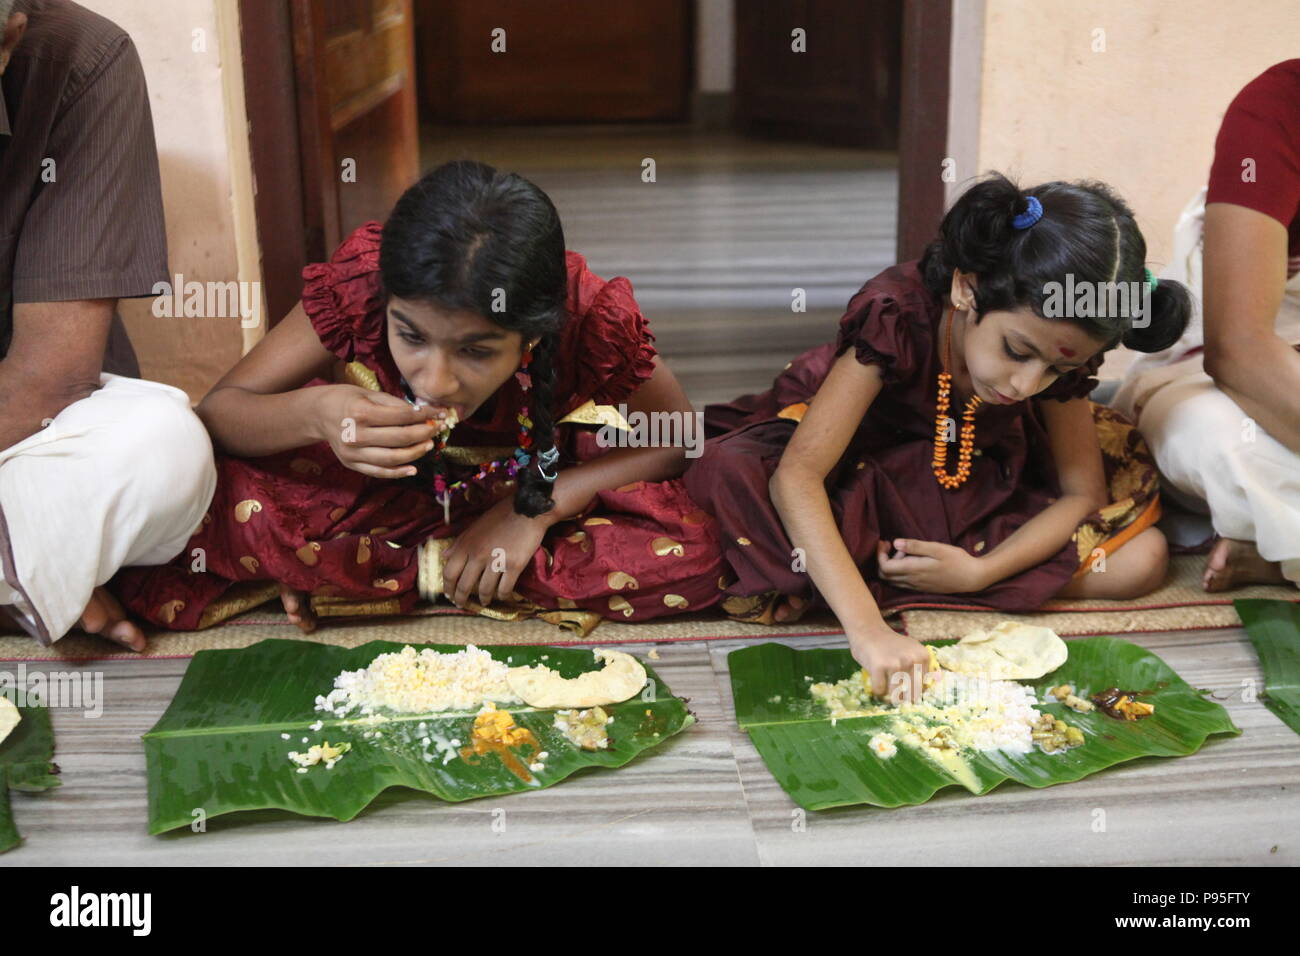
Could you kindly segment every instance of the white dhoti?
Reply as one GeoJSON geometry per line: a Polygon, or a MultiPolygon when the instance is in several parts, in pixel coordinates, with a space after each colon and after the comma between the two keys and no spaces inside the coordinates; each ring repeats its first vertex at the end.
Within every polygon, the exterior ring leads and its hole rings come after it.
{"type": "Polygon", "coordinates": [[[63,409],[47,427],[0,453],[0,601],[42,643],[49,644],[63,636],[81,618],[94,588],[105,583],[123,566],[163,564],[179,553],[201,520],[215,491],[216,475],[210,438],[182,391],[163,384],[103,374],[100,389],[63,409]]]}
{"type": "MultiPolygon", "coordinates": [[[[1171,499],[1194,511],[1208,511],[1213,531],[1222,537],[1252,541],[1263,559],[1279,563],[1285,578],[1300,585],[1300,457],[1262,430],[1231,398],[1217,388],[1203,367],[1204,332],[1201,311],[1201,260],[1205,193],[1204,189],[1184,211],[1175,232],[1175,260],[1161,276],[1186,283],[1192,293],[1195,307],[1185,336],[1172,348],[1137,360],[1129,370],[1111,405],[1135,422],[1154,455],[1165,491],[1171,499]]],[[[1300,343],[1300,276],[1290,278],[1274,329],[1288,344],[1300,343]]]]}

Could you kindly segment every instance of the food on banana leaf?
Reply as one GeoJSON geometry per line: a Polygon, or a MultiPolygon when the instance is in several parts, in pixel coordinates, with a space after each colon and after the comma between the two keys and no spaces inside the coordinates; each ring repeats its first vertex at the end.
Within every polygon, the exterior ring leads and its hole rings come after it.
{"type": "Polygon", "coordinates": [[[1155,710],[1155,705],[1135,699],[1140,692],[1122,690],[1115,687],[1111,687],[1090,698],[1102,712],[1113,718],[1131,721],[1150,716],[1155,710]]]}
{"type": "Polygon", "coordinates": [[[989,631],[976,630],[968,634],[957,643],[939,648],[936,654],[940,665],[947,670],[1005,680],[1037,679],[1055,670],[1065,663],[1069,653],[1065,642],[1050,628],[1027,625],[1012,621],[1005,621],[989,631]]]}
{"type": "Polygon", "coordinates": [[[510,692],[531,706],[544,709],[557,708],[583,708],[622,702],[634,696],[645,684],[647,675],[644,666],[628,653],[596,649],[592,650],[595,659],[604,663],[603,669],[584,673],[575,678],[562,678],[559,673],[544,665],[509,668],[507,679],[510,692]]]}
{"type": "Polygon", "coordinates": [[[1064,721],[1045,713],[1040,716],[1033,729],[1032,736],[1035,743],[1046,753],[1054,753],[1083,745],[1085,738],[1080,728],[1067,725],[1064,721]]]}
{"type": "Polygon", "coordinates": [[[13,702],[7,697],[0,695],[0,744],[4,741],[17,726],[21,720],[21,713],[13,702]]]}
{"type": "Polygon", "coordinates": [[[889,759],[896,755],[897,751],[896,743],[897,739],[893,734],[882,732],[874,735],[869,741],[868,747],[882,759],[889,759]]]}
{"type": "Polygon", "coordinates": [[[509,667],[473,645],[452,653],[440,653],[428,648],[418,651],[408,645],[399,652],[380,654],[366,668],[343,672],[334,679],[334,691],[316,698],[316,709],[340,717],[355,713],[364,716],[386,711],[401,714],[453,711],[476,711],[486,702],[517,704],[523,702],[511,690],[507,682],[509,667]]]}
{"type": "Polygon", "coordinates": [[[1093,703],[1076,695],[1074,686],[1067,683],[1049,689],[1049,694],[1054,700],[1063,704],[1073,710],[1080,713],[1089,713],[1096,709],[1093,703]]]}
{"type": "Polygon", "coordinates": [[[614,720],[601,706],[594,706],[588,709],[577,710],[573,709],[560,710],[556,712],[553,724],[570,742],[584,750],[593,751],[608,748],[609,740],[607,725],[614,720]]]}
{"type": "Polygon", "coordinates": [[[352,748],[346,741],[335,746],[326,741],[322,744],[312,746],[305,752],[301,753],[294,751],[288,752],[288,757],[293,763],[298,764],[298,773],[305,773],[311,767],[323,763],[326,769],[332,769],[336,762],[352,748]]]}
{"type": "Polygon", "coordinates": [[[512,714],[498,709],[490,702],[485,704],[476,717],[472,731],[470,745],[460,751],[461,758],[468,764],[476,764],[477,758],[495,752],[509,771],[528,784],[534,780],[531,774],[545,770],[544,759],[549,755],[540,746],[536,738],[530,730],[516,725],[512,714]],[[522,752],[525,748],[531,749],[531,754],[522,762],[516,750],[522,752]]]}
{"type": "Polygon", "coordinates": [[[928,683],[919,702],[904,702],[897,705],[871,697],[858,673],[835,683],[814,683],[810,689],[811,695],[828,709],[833,722],[847,717],[896,715],[895,732],[903,743],[931,751],[996,750],[1025,753],[1033,749],[1032,729],[1038,718],[1033,690],[1014,682],[946,671],[927,676],[928,683]]]}

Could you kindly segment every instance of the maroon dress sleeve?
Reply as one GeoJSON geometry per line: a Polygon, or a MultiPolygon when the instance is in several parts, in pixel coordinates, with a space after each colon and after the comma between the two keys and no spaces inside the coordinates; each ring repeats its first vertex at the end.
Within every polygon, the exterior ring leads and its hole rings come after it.
{"type": "Polygon", "coordinates": [[[648,323],[635,300],[631,283],[623,276],[603,281],[588,270],[581,256],[570,253],[570,317],[561,337],[561,365],[564,370],[556,392],[559,406],[566,412],[589,400],[602,404],[617,404],[625,401],[653,374],[656,352],[648,323]]]}
{"type": "Polygon", "coordinates": [[[884,383],[891,385],[901,384],[911,379],[916,371],[919,358],[916,339],[923,325],[923,318],[901,307],[897,299],[892,296],[864,289],[850,301],[848,310],[840,321],[835,354],[840,357],[852,346],[856,358],[862,365],[879,365],[884,383]]]}
{"type": "Polygon", "coordinates": [[[322,344],[342,360],[366,359],[378,350],[384,334],[384,297],[379,270],[379,248],[382,225],[377,222],[369,222],[356,229],[337,249],[328,262],[308,265],[303,271],[304,287],[302,295],[303,306],[322,344]]]}
{"type": "Polygon", "coordinates": [[[1096,375],[1104,360],[1104,353],[1099,353],[1083,365],[1062,375],[1034,398],[1049,398],[1062,402],[1085,397],[1099,384],[1096,375]]]}

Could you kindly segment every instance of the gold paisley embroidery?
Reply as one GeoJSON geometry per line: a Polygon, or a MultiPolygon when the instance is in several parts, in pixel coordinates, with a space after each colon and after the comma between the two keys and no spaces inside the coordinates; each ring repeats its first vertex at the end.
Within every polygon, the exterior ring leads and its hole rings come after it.
{"type": "Polygon", "coordinates": [[[565,540],[570,543],[577,544],[582,552],[586,553],[590,551],[591,543],[586,533],[582,531],[578,531],[566,537],[565,540]]]}
{"type": "Polygon", "coordinates": [[[350,384],[372,391],[381,391],[380,386],[376,375],[372,370],[359,361],[352,361],[345,367],[345,376],[350,384]]]}
{"type": "Polygon", "coordinates": [[[302,563],[308,566],[315,566],[318,562],[318,556],[321,546],[319,542],[309,542],[295,551],[295,554],[302,563]]]}
{"type": "Polygon", "coordinates": [[[372,582],[373,587],[385,589],[391,591],[397,591],[400,587],[399,581],[391,579],[377,579],[372,582]]]}
{"type": "Polygon", "coordinates": [[[615,571],[608,574],[606,580],[608,586],[614,590],[621,590],[625,588],[635,590],[639,588],[639,583],[633,576],[621,571],[615,571]]]}
{"type": "Polygon", "coordinates": [[[261,511],[263,506],[260,501],[253,499],[245,499],[237,504],[234,509],[234,514],[238,523],[244,523],[248,522],[253,514],[261,511]]]}
{"type": "Polygon", "coordinates": [[[628,601],[621,596],[614,596],[609,598],[608,605],[611,610],[620,612],[626,617],[632,616],[634,610],[628,601]]]}
{"type": "Polygon", "coordinates": [[[983,551],[986,545],[986,541],[978,541],[974,546],[974,551],[978,553],[983,551]]]}
{"type": "Polygon", "coordinates": [[[369,561],[371,557],[371,550],[370,546],[371,540],[368,536],[362,536],[358,541],[358,545],[356,555],[356,563],[363,564],[369,561]]]}
{"type": "Polygon", "coordinates": [[[257,573],[259,566],[258,560],[252,556],[245,555],[239,558],[239,563],[251,574],[257,573]]]}
{"type": "Polygon", "coordinates": [[[383,542],[391,548],[395,549],[399,549],[402,547],[398,543],[391,541],[387,541],[383,542]]]}
{"type": "Polygon", "coordinates": [[[391,530],[389,527],[378,527],[370,529],[369,534],[373,536],[380,536],[387,533],[391,530]]]}
{"type": "Polygon", "coordinates": [[[749,546],[753,543],[746,537],[739,537],[735,540],[737,544],[743,546],[749,546]]]}
{"type": "Polygon", "coordinates": [[[583,525],[585,526],[612,525],[613,523],[610,519],[597,517],[593,517],[584,520],[583,525]]]}
{"type": "Polygon", "coordinates": [[[687,599],[680,595],[674,594],[666,594],[663,598],[663,603],[670,608],[677,608],[686,609],[689,605],[687,599]]]}
{"type": "Polygon", "coordinates": [[[333,509],[329,513],[330,522],[338,522],[346,514],[346,510],[343,506],[333,509]]]}
{"type": "Polygon", "coordinates": [[[320,464],[312,460],[301,458],[296,458],[291,461],[290,466],[291,470],[300,475],[306,475],[319,476],[323,470],[320,464]]]}
{"type": "Polygon", "coordinates": [[[702,510],[696,510],[685,514],[682,519],[683,524],[697,526],[705,524],[709,519],[708,514],[702,510]]]}
{"type": "Polygon", "coordinates": [[[186,606],[186,601],[177,599],[166,602],[159,607],[157,614],[160,619],[169,624],[173,623],[178,615],[186,606]]]}
{"type": "Polygon", "coordinates": [[[725,590],[727,586],[726,576],[719,576],[717,584],[719,590],[725,590]]]}
{"type": "Polygon", "coordinates": [[[679,557],[684,555],[684,546],[680,543],[668,537],[660,537],[653,540],[651,544],[652,549],[655,555],[660,556],[666,556],[670,554],[679,557]]]}

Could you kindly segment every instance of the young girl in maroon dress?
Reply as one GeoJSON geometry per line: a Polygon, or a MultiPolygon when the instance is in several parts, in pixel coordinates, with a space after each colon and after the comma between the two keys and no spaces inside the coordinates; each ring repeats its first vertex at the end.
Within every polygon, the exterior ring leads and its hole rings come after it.
{"type": "Polygon", "coordinates": [[[1105,352],[1119,345],[1155,352],[1180,338],[1191,304],[1183,286],[1154,280],[1144,268],[1145,243],[1128,207],[1102,184],[1052,182],[1024,191],[997,175],[973,186],[955,203],[922,259],[888,269],[868,282],[850,302],[836,342],[807,352],[786,367],[770,391],[706,409],[707,450],[683,477],[692,498],[717,520],[726,562],[724,609],[743,620],[792,621],[812,602],[830,606],[845,629],[852,651],[882,694],[891,675],[927,665],[925,648],[886,625],[880,609],[917,602],[1023,611],[1058,595],[1122,598],[1148,592],[1164,580],[1166,543],[1153,525],[1159,514],[1155,467],[1139,435],[1116,414],[1086,400],[1105,352]],[[1126,308],[1072,309],[1084,287],[1105,291],[1104,283],[1127,283],[1126,308]],[[1145,310],[1140,289],[1154,287],[1145,310]]]}
{"type": "Polygon", "coordinates": [[[632,412],[693,414],[680,385],[658,358],[627,279],[604,281],[589,271],[582,256],[565,250],[561,224],[550,199],[528,181],[478,163],[457,161],[430,172],[402,196],[386,223],[357,228],[327,263],[307,267],[302,302],[220,381],[198,407],[218,449],[219,486],[209,511],[184,551],[167,567],[125,569],[114,582],[125,607],[154,623],[177,629],[200,629],[280,594],[291,619],[308,631],[319,614],[403,613],[436,588],[460,605],[507,618],[541,612],[555,622],[588,630],[601,616],[636,620],[715,603],[721,565],[712,520],[692,503],[676,477],[686,465],[682,447],[601,448],[599,427],[626,423],[612,406],[624,403],[632,412]]]}

